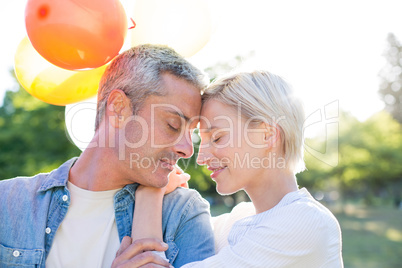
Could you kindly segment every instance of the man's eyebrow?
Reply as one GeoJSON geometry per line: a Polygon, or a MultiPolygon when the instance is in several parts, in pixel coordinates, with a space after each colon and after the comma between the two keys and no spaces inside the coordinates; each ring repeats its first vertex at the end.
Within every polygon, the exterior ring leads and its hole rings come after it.
{"type": "Polygon", "coordinates": [[[174,115],[179,116],[185,120],[187,122],[191,121],[190,120],[190,118],[189,118],[183,114],[178,112],[179,111],[171,110],[164,110],[167,112],[174,115]]]}

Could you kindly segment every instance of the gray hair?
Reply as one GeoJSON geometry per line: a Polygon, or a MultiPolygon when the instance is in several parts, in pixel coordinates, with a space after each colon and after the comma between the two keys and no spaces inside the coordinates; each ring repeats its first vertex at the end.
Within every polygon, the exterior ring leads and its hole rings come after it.
{"type": "Polygon", "coordinates": [[[305,168],[305,164],[303,159],[304,147],[303,126],[305,118],[304,111],[301,101],[294,95],[290,86],[287,82],[277,75],[264,71],[255,71],[250,73],[246,72],[230,75],[213,82],[205,91],[202,97],[203,103],[211,99],[219,101],[236,109],[240,109],[242,116],[254,123],[260,123],[262,122],[279,127],[283,150],[287,168],[295,173],[302,172],[305,168]]]}
{"type": "Polygon", "coordinates": [[[141,107],[146,98],[152,95],[164,95],[163,88],[162,74],[169,73],[192,84],[202,92],[205,87],[203,73],[172,49],[166,46],[145,44],[134,47],[122,53],[115,58],[107,68],[100,81],[98,93],[98,100],[95,130],[97,130],[105,112],[107,101],[111,91],[115,89],[119,89],[123,91],[130,100],[134,116],[141,107]]]}

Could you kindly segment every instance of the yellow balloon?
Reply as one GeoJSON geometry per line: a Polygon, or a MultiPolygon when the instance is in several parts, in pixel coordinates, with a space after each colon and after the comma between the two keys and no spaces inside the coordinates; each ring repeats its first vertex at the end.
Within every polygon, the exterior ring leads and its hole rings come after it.
{"type": "Polygon", "coordinates": [[[164,0],[137,0],[134,6],[133,19],[137,26],[131,30],[131,36],[132,46],[143,44],[163,44],[173,48],[184,57],[189,57],[193,55],[206,45],[210,39],[212,32],[212,27],[211,18],[207,2],[206,0],[172,0],[168,1],[164,0]]]}
{"type": "Polygon", "coordinates": [[[62,106],[84,100],[96,95],[100,79],[105,70],[106,65],[94,69],[82,71],[72,71],[60,68],[46,61],[33,47],[27,37],[20,42],[15,55],[14,64],[16,76],[23,88],[33,96],[43,101],[54,105],[58,105],[62,106]]]}

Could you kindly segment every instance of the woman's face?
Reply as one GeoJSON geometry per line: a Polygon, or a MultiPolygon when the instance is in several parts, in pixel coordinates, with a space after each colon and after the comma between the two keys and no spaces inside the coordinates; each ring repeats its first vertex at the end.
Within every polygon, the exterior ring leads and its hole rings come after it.
{"type": "Polygon", "coordinates": [[[217,184],[217,191],[221,194],[231,194],[242,189],[247,190],[257,186],[262,181],[258,179],[265,170],[265,166],[270,165],[268,157],[268,148],[266,140],[266,131],[265,124],[254,125],[248,120],[241,116],[240,111],[236,107],[232,107],[215,100],[209,100],[204,104],[201,112],[200,129],[201,143],[197,161],[198,165],[207,165],[208,169],[212,171],[211,177],[217,184]]]}

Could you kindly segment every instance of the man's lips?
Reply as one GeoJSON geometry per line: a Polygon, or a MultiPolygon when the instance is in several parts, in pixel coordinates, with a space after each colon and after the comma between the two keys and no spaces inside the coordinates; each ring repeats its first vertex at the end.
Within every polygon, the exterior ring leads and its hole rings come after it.
{"type": "Polygon", "coordinates": [[[161,167],[164,168],[166,168],[172,171],[173,171],[175,164],[176,166],[176,161],[170,161],[166,159],[160,159],[161,163],[161,167]]]}

